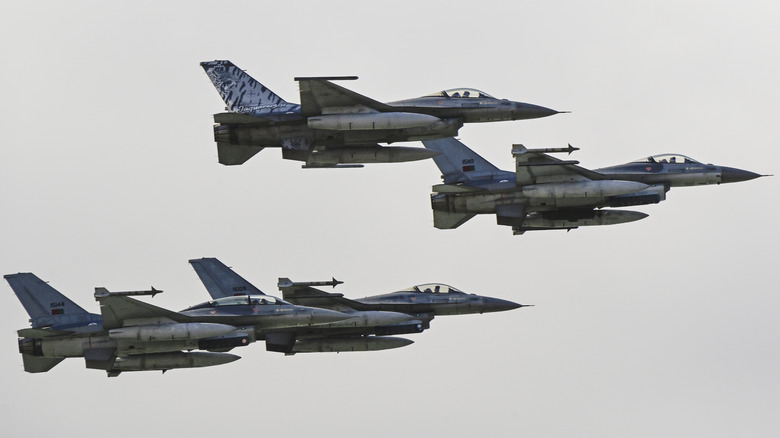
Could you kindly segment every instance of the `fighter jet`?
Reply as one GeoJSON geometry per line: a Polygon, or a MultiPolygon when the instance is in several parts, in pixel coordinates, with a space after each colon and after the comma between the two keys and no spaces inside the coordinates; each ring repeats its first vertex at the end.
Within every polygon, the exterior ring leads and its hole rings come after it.
{"type": "Polygon", "coordinates": [[[257,339],[279,332],[316,326],[350,318],[350,316],[331,310],[298,306],[268,297],[236,297],[192,307],[182,312],[174,312],[133,299],[131,295],[152,295],[162,292],[155,289],[148,291],[110,292],[103,288],[96,288],[95,297],[101,308],[101,315],[89,313],[31,273],[18,273],[4,276],[31,317],[32,328],[19,329],[19,348],[26,371],[33,373],[46,372],[68,357],[84,357],[88,368],[105,370],[110,378],[127,371],[162,370],[220,365],[238,360],[239,356],[225,353],[235,347],[247,345],[257,339]],[[208,350],[195,353],[190,350],[208,350]]]}
{"type": "MultiPolygon", "coordinates": [[[[377,315],[405,315],[419,325],[401,324],[390,325],[378,323],[373,326],[372,336],[366,336],[367,331],[353,333],[359,335],[343,337],[339,332],[334,336],[332,328],[325,326],[315,328],[306,336],[298,336],[294,348],[299,350],[306,347],[313,351],[348,351],[364,351],[360,348],[369,341],[379,346],[391,342],[383,335],[411,333],[427,329],[435,315],[449,315],[503,311],[525,306],[510,301],[464,293],[450,286],[439,284],[420,285],[401,291],[354,300],[344,298],[343,294],[322,291],[313,286],[334,286],[343,283],[335,279],[319,282],[293,282],[287,278],[280,278],[278,284],[285,300],[295,304],[327,309],[353,315],[360,319],[375,321],[377,315]]],[[[214,257],[189,260],[209,292],[215,298],[248,292],[255,293],[260,291],[214,257]]],[[[394,345],[382,348],[396,348],[394,345]]]]}
{"type": "Polygon", "coordinates": [[[467,88],[446,90],[418,98],[388,103],[382,103],[335,84],[332,80],[355,80],[356,76],[332,77],[295,77],[299,81],[301,105],[287,102],[226,59],[200,63],[226,104],[226,112],[215,114],[214,134],[218,149],[219,162],[225,165],[241,165],[265,147],[282,147],[283,158],[305,162],[304,168],[321,167],[362,167],[362,163],[382,163],[412,161],[429,158],[436,153],[422,148],[381,146],[377,144],[448,137],[455,135],[464,123],[528,119],[553,115],[559,112],[540,106],[495,98],[481,91],[467,88]]]}
{"type": "Polygon", "coordinates": [[[505,311],[528,306],[501,299],[466,293],[445,284],[435,283],[416,285],[400,291],[377,295],[354,300],[345,298],[343,294],[326,292],[310,286],[315,285],[335,285],[335,278],[332,282],[293,282],[287,278],[279,278],[278,288],[283,292],[284,299],[297,304],[343,311],[350,308],[354,309],[381,310],[406,313],[431,320],[437,315],[456,315],[505,311]]]}
{"type": "Polygon", "coordinates": [[[757,178],[763,175],[739,169],[701,163],[683,155],[675,154],[657,155],[622,165],[593,170],[580,167],[578,161],[556,159],[546,153],[571,153],[579,148],[570,146],[566,148],[528,149],[521,145],[514,145],[512,152],[516,162],[516,172],[502,171],[454,138],[423,141],[424,146],[431,151],[441,153],[433,158],[442,173],[443,184],[434,185],[431,200],[435,227],[441,229],[455,229],[477,214],[495,214],[499,225],[511,226],[514,234],[522,234],[526,231],[560,229],[569,230],[584,226],[606,225],[630,222],[646,218],[647,214],[635,211],[602,208],[653,204],[663,201],[671,187],[739,182],[757,178]]]}
{"type": "MultiPolygon", "coordinates": [[[[408,339],[388,335],[418,333],[427,328],[430,320],[424,317],[391,311],[345,307],[337,309],[328,309],[348,316],[340,321],[302,329],[282,331],[265,337],[266,349],[290,355],[305,352],[334,352],[383,350],[402,347],[414,342],[408,339]]],[[[247,293],[257,297],[268,296],[214,257],[189,260],[192,266],[216,303],[227,300],[246,299],[247,293]]],[[[341,283],[334,279],[330,282],[306,283],[310,285],[335,285],[341,283]]]]}

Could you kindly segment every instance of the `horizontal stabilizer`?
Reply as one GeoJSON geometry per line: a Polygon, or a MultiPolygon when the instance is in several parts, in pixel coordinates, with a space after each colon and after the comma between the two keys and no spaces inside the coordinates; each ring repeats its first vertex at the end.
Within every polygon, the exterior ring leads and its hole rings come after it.
{"type": "Polygon", "coordinates": [[[434,221],[434,227],[440,229],[453,229],[458,227],[475,216],[475,213],[453,213],[435,210],[433,211],[434,221]]]}
{"type": "Polygon", "coordinates": [[[39,373],[48,371],[65,359],[63,358],[50,358],[35,356],[28,354],[22,354],[24,367],[25,371],[31,373],[39,373]]]}
{"type": "Polygon", "coordinates": [[[18,337],[35,338],[44,338],[61,337],[70,335],[74,333],[74,332],[66,330],[58,330],[46,328],[47,329],[33,328],[25,328],[17,331],[18,337]]]}
{"type": "Polygon", "coordinates": [[[221,124],[251,124],[268,123],[272,120],[265,118],[261,118],[245,114],[235,113],[218,113],[214,115],[214,122],[221,124]]]}
{"type": "Polygon", "coordinates": [[[264,148],[261,146],[244,146],[234,145],[227,142],[217,142],[219,163],[225,165],[238,165],[242,164],[251,158],[264,148]]]}
{"type": "Polygon", "coordinates": [[[443,193],[463,193],[479,191],[484,191],[484,188],[474,187],[465,185],[447,184],[437,184],[432,187],[432,192],[443,193]]]}

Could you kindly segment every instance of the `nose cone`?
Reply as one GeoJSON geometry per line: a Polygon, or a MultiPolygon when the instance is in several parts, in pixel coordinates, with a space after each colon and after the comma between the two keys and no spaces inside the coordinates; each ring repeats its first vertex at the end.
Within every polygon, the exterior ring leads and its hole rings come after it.
{"type": "Polygon", "coordinates": [[[494,298],[484,297],[483,302],[480,313],[491,312],[497,312],[511,310],[525,306],[511,301],[494,298]]]}
{"type": "Polygon", "coordinates": [[[761,175],[748,171],[735,168],[725,167],[721,167],[721,183],[729,183],[746,181],[754,179],[760,177],[761,175]]]}
{"type": "Polygon", "coordinates": [[[536,105],[519,102],[514,103],[513,119],[516,120],[540,118],[554,115],[560,113],[559,111],[536,105]]]}

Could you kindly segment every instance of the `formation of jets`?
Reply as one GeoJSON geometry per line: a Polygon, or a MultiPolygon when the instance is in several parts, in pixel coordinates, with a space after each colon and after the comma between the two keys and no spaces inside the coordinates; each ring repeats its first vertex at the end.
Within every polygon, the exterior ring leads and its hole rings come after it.
{"type": "Polygon", "coordinates": [[[267,295],[214,257],[189,260],[212,299],[177,312],[165,309],[134,298],[163,292],[158,290],[111,292],[102,287],[96,288],[94,296],[100,307],[100,314],[89,313],[32,273],[9,274],[4,276],[30,316],[31,327],[18,330],[19,346],[25,371],[33,373],[46,372],[66,358],[83,357],[87,368],[105,370],[109,376],[117,376],[122,372],[204,367],[229,363],[241,358],[227,351],[259,341],[264,342],[267,350],[287,354],[323,352],[372,351],[398,348],[413,344],[412,340],[394,335],[419,333],[429,328],[434,316],[506,311],[524,306],[509,301],[465,293],[444,284],[427,284],[392,293],[351,300],[342,295],[321,291],[313,286],[335,286],[341,283],[335,280],[323,282],[293,282],[287,278],[279,279],[278,286],[285,299],[267,295]]]}
{"type": "Polygon", "coordinates": [[[582,168],[577,161],[552,158],[548,153],[573,152],[578,148],[529,149],[514,144],[512,152],[516,162],[515,172],[501,171],[454,138],[464,123],[530,119],[550,116],[561,112],[537,105],[494,98],[488,94],[471,88],[451,89],[417,98],[387,103],[381,103],[335,84],[333,80],[352,80],[358,77],[312,77],[294,78],[300,85],[300,104],[289,104],[228,60],[200,63],[226,104],[226,112],[214,114],[214,131],[220,163],[228,165],[241,164],[265,147],[282,147],[283,158],[304,161],[304,167],[354,167],[369,163],[408,161],[432,158],[442,173],[443,184],[434,185],[431,197],[435,228],[454,229],[477,214],[495,214],[498,224],[511,226],[515,235],[532,230],[575,229],[581,226],[605,225],[632,222],[648,216],[641,212],[606,208],[649,204],[661,202],[671,187],[746,181],[762,176],[749,171],[700,163],[679,153],[660,155],[623,165],[593,170],[582,168]],[[424,148],[384,146],[378,144],[421,139],[424,148]]]}
{"type": "MultiPolygon", "coordinates": [[[[626,164],[592,170],[580,167],[578,161],[557,159],[548,154],[574,152],[578,147],[532,149],[513,144],[514,172],[502,171],[455,138],[462,124],[540,118],[561,112],[537,105],[500,99],[473,88],[450,89],[418,98],[382,103],[335,84],[333,80],[353,80],[357,77],[298,77],[301,104],[288,103],[227,60],[200,63],[227,106],[226,111],[214,115],[214,133],[220,164],[240,165],[266,147],[281,147],[283,159],[302,161],[305,167],[361,167],[366,163],[402,162],[432,158],[441,172],[442,183],[433,186],[431,201],[435,228],[455,229],[479,213],[495,215],[499,225],[511,226],[515,235],[534,230],[574,229],[578,227],[624,223],[646,218],[646,213],[613,208],[660,203],[672,187],[739,182],[763,176],[746,170],[701,163],[681,154],[656,155],[626,164]],[[395,142],[421,140],[424,147],[387,146],[395,142]]],[[[262,341],[268,351],[292,355],[299,353],[387,350],[406,346],[414,342],[402,336],[426,331],[435,316],[506,311],[524,306],[510,301],[467,293],[440,283],[417,285],[401,291],[354,299],[315,286],[337,286],[340,281],[298,282],[279,277],[278,286],[283,298],[267,295],[214,257],[189,260],[212,299],[176,312],[133,298],[161,293],[158,289],[118,292],[96,287],[94,296],[101,312],[91,314],[30,272],[4,275],[30,317],[31,327],[18,330],[18,343],[25,371],[33,373],[47,372],[67,357],[83,357],[87,368],[105,370],[110,377],[129,371],[163,370],[221,365],[240,359],[228,351],[262,341]]]]}

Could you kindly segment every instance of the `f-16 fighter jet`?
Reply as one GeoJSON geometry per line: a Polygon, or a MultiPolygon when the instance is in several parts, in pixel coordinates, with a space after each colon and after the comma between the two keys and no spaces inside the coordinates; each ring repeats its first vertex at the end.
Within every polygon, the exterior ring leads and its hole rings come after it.
{"type": "MultiPolygon", "coordinates": [[[[375,351],[402,347],[414,343],[409,339],[387,335],[418,333],[427,328],[430,320],[425,314],[421,316],[385,310],[342,307],[336,311],[347,315],[347,319],[306,329],[288,330],[265,337],[267,350],[282,352],[289,355],[304,352],[375,351]]],[[[260,297],[265,295],[253,285],[215,258],[203,258],[189,261],[216,303],[228,300],[245,299],[247,294],[260,297]]],[[[317,284],[335,285],[341,283],[335,280],[317,284]]]]}
{"type": "Polygon", "coordinates": [[[546,153],[571,153],[579,148],[528,149],[516,144],[512,152],[516,162],[516,172],[502,171],[454,138],[422,141],[427,149],[441,154],[433,158],[442,173],[443,184],[433,186],[431,198],[435,227],[441,229],[455,229],[477,214],[495,214],[499,225],[511,226],[515,235],[532,230],[575,229],[581,226],[607,225],[635,221],[647,217],[645,213],[633,211],[601,208],[654,204],[664,200],[671,187],[728,183],[751,180],[762,175],[743,170],[701,163],[683,155],[675,154],[657,155],[623,165],[591,170],[577,166],[578,161],[556,159],[546,153]]]}
{"type": "Polygon", "coordinates": [[[354,80],[358,77],[298,77],[301,104],[288,103],[228,60],[200,63],[226,104],[226,112],[215,114],[214,134],[218,149],[219,162],[225,165],[240,165],[266,147],[282,147],[283,158],[305,162],[304,167],[362,167],[362,163],[382,163],[411,161],[429,158],[436,153],[422,148],[381,146],[377,144],[440,138],[454,136],[464,123],[527,119],[550,116],[559,112],[540,106],[495,98],[478,90],[465,88],[448,90],[417,98],[388,103],[379,102],[335,84],[332,80],[354,80]]]}
{"type": "MultiPolygon", "coordinates": [[[[360,351],[401,347],[400,340],[411,341],[400,338],[388,338],[384,335],[411,333],[427,329],[435,315],[448,315],[505,311],[525,306],[510,301],[464,293],[452,287],[441,284],[431,284],[412,287],[407,290],[355,300],[344,298],[343,294],[329,293],[315,288],[314,286],[334,286],[343,283],[334,279],[323,282],[293,282],[286,278],[280,278],[278,285],[286,301],[297,304],[328,309],[352,315],[359,321],[367,321],[367,325],[359,326],[347,331],[333,329],[351,320],[314,328],[304,335],[296,335],[293,351],[360,351]],[[392,325],[385,323],[389,315],[406,315],[415,325],[403,321],[392,325]]],[[[189,260],[213,298],[222,299],[234,294],[259,293],[258,289],[215,258],[189,260]]]]}
{"type": "Polygon", "coordinates": [[[4,276],[31,317],[32,328],[19,329],[19,349],[22,354],[25,371],[33,373],[46,372],[68,357],[84,357],[88,368],[105,370],[110,378],[126,371],[165,370],[219,365],[235,361],[239,356],[225,353],[235,347],[246,345],[263,336],[273,336],[274,333],[326,324],[350,318],[352,316],[331,310],[298,306],[265,296],[257,297],[246,296],[192,307],[182,312],[174,312],[128,297],[132,295],[153,295],[162,291],[109,292],[103,288],[96,288],[95,297],[101,308],[101,315],[89,313],[31,273],[18,273],[4,276]]]}
{"type": "Polygon", "coordinates": [[[343,294],[326,292],[312,287],[314,285],[337,285],[335,278],[332,282],[293,282],[287,278],[279,278],[278,288],[283,292],[284,299],[297,304],[343,311],[350,309],[379,310],[400,312],[426,318],[429,322],[435,315],[456,315],[504,311],[528,306],[501,299],[466,293],[445,284],[435,283],[416,285],[400,291],[354,299],[345,299],[343,294]]]}

